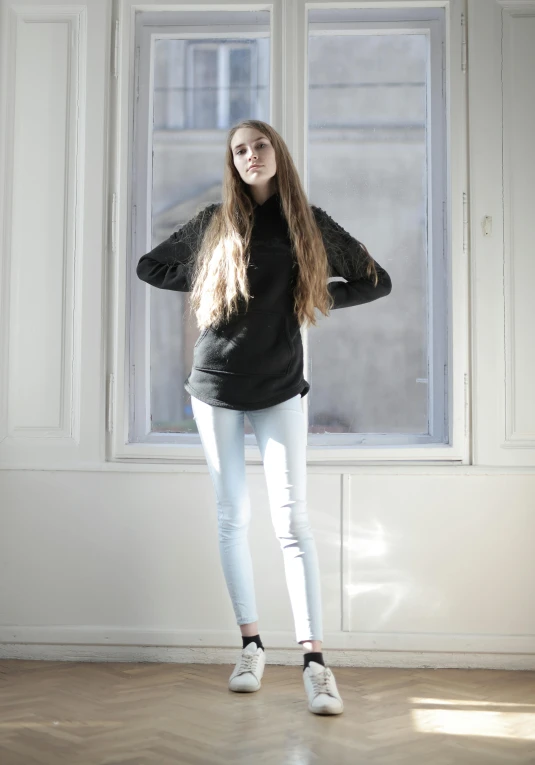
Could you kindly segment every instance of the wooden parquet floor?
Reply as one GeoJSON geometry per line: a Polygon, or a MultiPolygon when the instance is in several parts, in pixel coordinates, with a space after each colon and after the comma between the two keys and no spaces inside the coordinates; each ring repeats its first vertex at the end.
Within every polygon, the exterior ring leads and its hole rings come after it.
{"type": "Polygon", "coordinates": [[[226,687],[233,665],[146,663],[111,663],[2,660],[0,664],[0,764],[5,765],[372,765],[498,765],[535,764],[535,672],[490,670],[357,668],[332,667],[346,709],[342,715],[321,717],[308,711],[300,666],[266,665],[261,689],[254,693],[233,693],[226,687]]]}

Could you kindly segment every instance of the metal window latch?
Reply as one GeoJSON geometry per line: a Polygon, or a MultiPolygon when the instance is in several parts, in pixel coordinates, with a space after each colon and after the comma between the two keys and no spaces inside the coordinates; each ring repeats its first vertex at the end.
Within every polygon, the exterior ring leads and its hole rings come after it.
{"type": "Polygon", "coordinates": [[[487,215],[483,217],[482,224],[483,236],[488,237],[492,235],[492,216],[487,215]]]}

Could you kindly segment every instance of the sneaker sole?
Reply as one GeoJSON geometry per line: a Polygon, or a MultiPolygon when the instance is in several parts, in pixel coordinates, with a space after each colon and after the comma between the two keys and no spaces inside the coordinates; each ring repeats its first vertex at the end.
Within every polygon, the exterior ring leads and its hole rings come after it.
{"type": "Polygon", "coordinates": [[[335,715],[343,713],[344,709],[343,708],[335,710],[319,710],[311,709],[309,705],[309,711],[314,714],[321,715],[335,715]]]}
{"type": "Polygon", "coordinates": [[[258,691],[261,687],[261,683],[257,688],[233,688],[229,686],[229,690],[233,692],[242,693],[249,693],[258,691]]]}

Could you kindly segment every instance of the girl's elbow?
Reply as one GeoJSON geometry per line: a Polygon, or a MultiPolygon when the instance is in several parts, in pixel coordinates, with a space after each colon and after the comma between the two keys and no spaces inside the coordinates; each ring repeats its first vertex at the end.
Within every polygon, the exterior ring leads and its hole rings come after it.
{"type": "Polygon", "coordinates": [[[385,270],[380,275],[377,283],[376,288],[380,293],[380,297],[386,296],[390,294],[392,289],[392,284],[391,279],[389,275],[385,270]]]}

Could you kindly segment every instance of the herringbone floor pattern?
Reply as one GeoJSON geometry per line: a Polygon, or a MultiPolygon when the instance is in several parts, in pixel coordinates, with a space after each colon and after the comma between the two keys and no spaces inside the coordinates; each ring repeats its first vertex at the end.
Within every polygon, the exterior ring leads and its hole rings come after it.
{"type": "Polygon", "coordinates": [[[445,670],[332,667],[346,709],[342,715],[329,717],[314,715],[308,711],[300,666],[267,665],[260,691],[241,695],[228,690],[227,682],[234,665],[127,663],[97,663],[6,660],[0,662],[0,764],[5,765],[372,765],[506,765],[535,764],[535,671],[445,670]]]}

